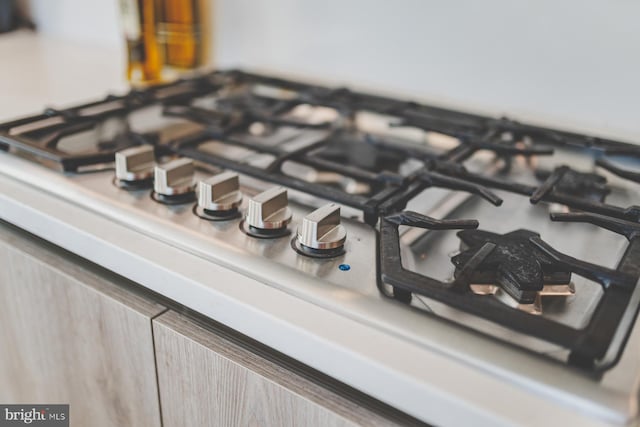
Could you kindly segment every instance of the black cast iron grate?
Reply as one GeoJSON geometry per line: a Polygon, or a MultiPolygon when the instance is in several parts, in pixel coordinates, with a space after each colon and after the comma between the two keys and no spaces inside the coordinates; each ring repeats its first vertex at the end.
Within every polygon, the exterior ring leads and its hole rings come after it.
{"type": "Polygon", "coordinates": [[[540,185],[524,184],[468,171],[463,163],[480,150],[487,150],[504,160],[507,169],[515,157],[551,156],[557,147],[583,151],[597,159],[597,165],[626,180],[640,182],[640,174],[614,162],[613,158],[640,159],[640,146],[523,124],[506,118],[495,119],[341,89],[334,89],[233,70],[216,72],[193,78],[65,110],[47,110],[44,114],[0,125],[0,148],[25,152],[39,159],[57,162],[64,171],[74,171],[83,166],[112,161],[116,150],[142,143],[159,144],[154,135],[126,132],[114,140],[96,141],[93,152],[73,154],[57,149],[59,138],[96,126],[106,119],[126,116],[131,112],[150,105],[161,105],[163,116],[183,119],[201,125],[201,129],[184,137],[175,138],[158,149],[277,184],[360,210],[366,223],[379,229],[378,286],[382,294],[408,304],[415,292],[515,330],[562,346],[570,351],[569,363],[595,372],[612,366],[620,355],[639,306],[632,296],[640,275],[640,206],[617,206],[604,202],[609,190],[603,177],[585,173],[562,166],[539,176],[540,185]],[[402,268],[398,229],[400,225],[434,230],[477,229],[477,220],[437,220],[405,209],[408,202],[430,186],[470,192],[499,207],[503,200],[491,190],[500,190],[528,197],[533,204],[541,202],[557,203],[570,208],[570,214],[552,214],[552,221],[587,221],[628,237],[629,246],[615,270],[573,259],[554,250],[534,233],[522,235],[526,253],[563,274],[576,273],[600,284],[604,292],[588,325],[580,330],[509,307],[495,299],[477,295],[470,291],[470,282],[496,253],[499,241],[491,238],[457,261],[458,270],[455,280],[449,284],[402,268]],[[453,137],[458,142],[454,147],[443,150],[424,145],[406,144],[388,138],[359,132],[353,123],[360,110],[393,118],[393,127],[412,127],[453,137]],[[286,171],[286,165],[291,162],[314,170],[343,177],[364,185],[366,191],[352,192],[334,183],[314,182],[286,171]],[[271,132],[286,128],[317,134],[317,138],[296,148],[265,142],[271,132]],[[338,114],[333,120],[303,121],[286,114],[300,104],[332,109],[338,114]],[[225,154],[231,149],[245,149],[268,160],[257,163],[225,154]],[[54,118],[53,123],[22,133],[20,128],[54,118]],[[411,160],[416,165],[407,173],[400,166],[411,160]],[[271,95],[249,89],[259,87],[270,88],[271,95]],[[217,150],[207,149],[212,141],[219,145],[217,150]]]}
{"type": "Polygon", "coordinates": [[[150,144],[155,145],[157,141],[153,134],[142,134],[125,130],[117,135],[104,139],[99,137],[99,130],[108,120],[121,120],[122,126],[127,127],[127,116],[137,110],[155,104],[170,102],[177,103],[214,90],[218,87],[216,80],[208,75],[194,79],[179,81],[172,84],[157,86],[143,90],[134,90],[125,95],[116,96],[110,95],[100,101],[65,109],[47,108],[42,114],[17,120],[0,125],[0,148],[24,154],[42,162],[59,165],[64,172],[76,172],[82,167],[102,164],[114,161],[115,152],[135,145],[150,144]],[[95,143],[79,152],[70,152],[59,146],[64,138],[92,130],[97,132],[95,143]]]}

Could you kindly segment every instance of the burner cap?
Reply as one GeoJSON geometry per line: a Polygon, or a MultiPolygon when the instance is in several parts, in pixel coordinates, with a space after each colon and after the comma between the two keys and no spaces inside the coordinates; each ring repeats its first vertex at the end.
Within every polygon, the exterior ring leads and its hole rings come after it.
{"type": "Polygon", "coordinates": [[[502,289],[520,304],[534,304],[538,295],[565,295],[571,293],[570,288],[571,272],[566,268],[553,261],[546,255],[537,249],[530,241],[530,237],[540,237],[536,232],[521,229],[502,235],[482,230],[463,230],[458,233],[461,243],[461,252],[452,258],[452,262],[456,267],[456,277],[473,256],[482,248],[485,243],[492,243],[496,246],[469,275],[469,283],[473,289],[482,289],[481,293],[486,294],[486,286],[478,285],[495,285],[502,289]],[[558,287],[566,287],[568,292],[562,293],[558,292],[558,287]],[[546,289],[553,291],[546,293],[546,289]]]}
{"type": "MultiPolygon", "coordinates": [[[[604,202],[606,197],[611,191],[607,185],[607,181],[605,177],[595,173],[586,173],[567,168],[562,175],[558,182],[554,185],[554,189],[560,193],[566,194],[582,198],[599,202],[604,202]]],[[[551,174],[550,172],[542,171],[537,171],[536,175],[539,179],[546,180],[551,174]]]]}

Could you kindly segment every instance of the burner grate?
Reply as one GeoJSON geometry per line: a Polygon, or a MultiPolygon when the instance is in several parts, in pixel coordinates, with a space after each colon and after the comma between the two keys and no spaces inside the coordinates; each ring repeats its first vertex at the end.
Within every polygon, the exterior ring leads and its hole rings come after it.
{"type": "MultiPolygon", "coordinates": [[[[518,331],[570,349],[569,362],[584,369],[601,371],[610,368],[616,362],[628,333],[629,324],[621,325],[624,319],[630,323],[637,313],[637,307],[628,306],[640,276],[639,258],[640,252],[639,225],[592,214],[582,214],[552,215],[554,220],[591,222],[630,238],[630,243],[617,269],[613,270],[572,258],[557,251],[542,241],[536,234],[522,230],[503,236],[472,230],[461,231],[461,235],[481,237],[473,241],[473,251],[454,260],[459,269],[453,282],[444,282],[406,270],[402,265],[398,226],[403,225],[433,230],[476,229],[479,223],[473,220],[437,220],[412,212],[404,212],[382,218],[380,229],[379,252],[380,290],[385,296],[409,303],[412,293],[419,294],[518,331]],[[563,324],[510,307],[495,299],[476,294],[472,288],[478,273],[486,272],[487,260],[503,262],[505,253],[499,249],[506,239],[509,246],[513,244],[512,238],[528,247],[522,252],[528,252],[528,264],[534,259],[547,266],[553,266],[550,271],[560,275],[550,276],[551,280],[567,281],[567,274],[574,273],[599,283],[603,287],[604,293],[590,322],[585,329],[575,329],[563,324]],[[621,333],[624,338],[616,340],[621,333]]],[[[524,255],[519,251],[510,251],[509,255],[524,255]]],[[[539,282],[530,287],[535,289],[539,282]]],[[[543,274],[545,268],[540,265],[543,274]]]]}
{"type": "Polygon", "coordinates": [[[609,156],[631,160],[640,158],[640,146],[533,126],[504,118],[491,118],[351,91],[343,88],[334,89],[233,70],[217,72],[119,96],[111,96],[94,103],[61,110],[47,109],[43,114],[0,125],[0,149],[22,152],[39,159],[58,163],[64,171],[73,172],[84,166],[113,162],[115,151],[147,142],[156,146],[159,152],[180,155],[361,210],[365,222],[378,230],[378,288],[386,296],[409,304],[413,294],[419,294],[512,329],[570,349],[569,363],[590,370],[603,370],[613,365],[619,356],[639,306],[632,297],[640,274],[640,206],[616,206],[605,201],[611,190],[604,177],[591,170],[583,172],[568,166],[553,165],[549,172],[538,174],[538,183],[512,181],[507,173],[491,175],[474,170],[465,163],[479,153],[488,152],[503,163],[506,172],[523,157],[529,161],[553,158],[558,149],[568,149],[596,160],[593,165],[632,182],[640,183],[640,174],[610,161],[609,156]],[[564,205],[569,213],[550,215],[553,221],[587,222],[626,236],[630,244],[615,270],[574,259],[551,248],[535,233],[520,230],[505,236],[479,231],[477,220],[438,220],[405,209],[424,190],[435,187],[465,192],[482,198],[496,206],[502,205],[501,191],[528,198],[532,204],[549,203],[564,205]],[[573,273],[599,283],[604,292],[586,328],[579,329],[519,310],[474,292],[471,285],[498,282],[518,301],[531,302],[547,285],[566,285],[573,273]],[[444,282],[402,268],[398,226],[437,230],[459,230],[467,249],[452,260],[457,268],[453,282],[444,282]],[[153,132],[136,132],[129,127],[128,115],[150,106],[159,106],[163,117],[199,124],[188,133],[166,139],[153,132]],[[93,146],[84,151],[63,149],[62,140],[87,131],[103,132],[107,123],[122,125],[118,133],[95,138],[93,146]],[[426,138],[418,141],[393,135],[414,130],[447,138],[454,143],[444,149],[426,138]],[[384,132],[362,129],[357,123],[364,113],[388,118],[384,132]],[[302,133],[314,136],[301,145],[291,145],[302,133]],[[230,155],[233,150],[251,153],[241,158],[230,155]],[[314,180],[302,175],[302,169],[315,172],[314,180]]]}
{"type": "Polygon", "coordinates": [[[134,90],[123,96],[110,95],[100,101],[66,109],[47,108],[42,114],[0,125],[0,147],[29,155],[37,160],[57,164],[66,172],[75,172],[82,167],[114,162],[115,152],[131,146],[147,143],[154,144],[153,135],[141,135],[126,129],[127,116],[138,109],[160,103],[177,103],[217,89],[220,85],[213,76],[204,76],[196,79],[184,80],[143,90],[134,90]],[[92,144],[76,152],[64,149],[61,143],[64,139],[92,130],[96,135],[92,138],[92,144]],[[103,135],[105,124],[110,120],[121,120],[125,127],[118,135],[103,135]]]}

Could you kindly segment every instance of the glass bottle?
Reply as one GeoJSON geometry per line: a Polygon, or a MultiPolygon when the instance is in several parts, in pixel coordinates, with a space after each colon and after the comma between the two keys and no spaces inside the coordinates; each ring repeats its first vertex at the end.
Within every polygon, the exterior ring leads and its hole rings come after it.
{"type": "Polygon", "coordinates": [[[158,40],[163,50],[164,64],[171,69],[178,72],[197,69],[207,64],[209,59],[210,37],[209,19],[211,15],[210,0],[158,0],[157,27],[158,40]]]}
{"type": "Polygon", "coordinates": [[[132,85],[145,85],[157,83],[162,81],[162,71],[163,63],[159,46],[157,41],[156,22],[156,0],[119,0],[122,20],[122,24],[127,46],[127,77],[132,85]]]}

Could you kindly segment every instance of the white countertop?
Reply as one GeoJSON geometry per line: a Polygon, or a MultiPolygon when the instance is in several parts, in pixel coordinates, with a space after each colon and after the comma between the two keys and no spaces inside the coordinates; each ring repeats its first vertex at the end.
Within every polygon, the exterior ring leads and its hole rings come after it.
{"type": "Polygon", "coordinates": [[[0,35],[0,54],[3,59],[0,68],[0,120],[5,121],[22,116],[41,112],[45,106],[62,106],[80,102],[94,100],[112,92],[126,91],[124,60],[119,50],[45,38],[29,31],[24,30],[0,35]]]}
{"type": "MultiPolygon", "coordinates": [[[[418,418],[434,424],[454,424],[462,420],[473,421],[475,425],[506,425],[548,422],[599,426],[608,418],[596,419],[580,413],[566,401],[556,401],[526,390],[501,378],[495,373],[479,370],[446,355],[421,347],[299,299],[249,278],[128,228],[122,224],[65,201],[84,197],[81,191],[64,185],[65,177],[23,160],[0,153],[0,217],[193,309],[333,377],[418,418]],[[511,400],[525,404],[510,409],[494,398],[498,391],[507,393],[511,400]]],[[[0,36],[0,57],[13,59],[0,66],[0,121],[39,112],[47,105],[61,106],[103,97],[106,93],[126,90],[123,74],[124,67],[118,51],[47,40],[26,32],[0,36]]]]}

